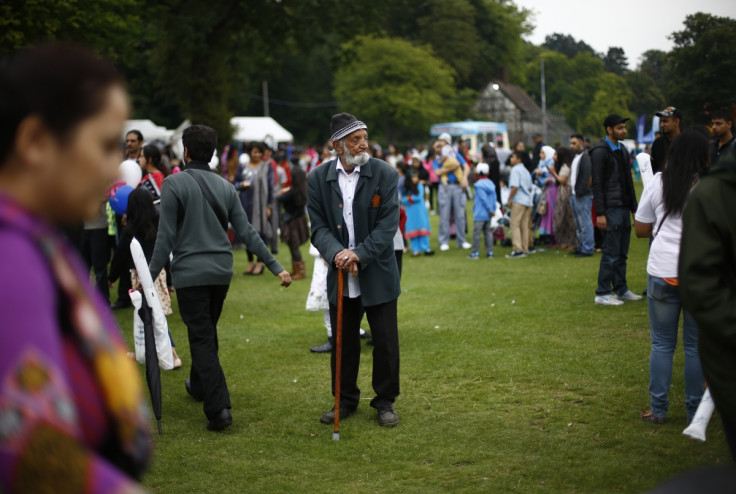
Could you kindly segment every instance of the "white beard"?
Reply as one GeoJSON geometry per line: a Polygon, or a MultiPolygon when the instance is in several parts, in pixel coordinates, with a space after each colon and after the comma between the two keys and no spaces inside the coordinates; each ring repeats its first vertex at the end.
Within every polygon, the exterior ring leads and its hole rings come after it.
{"type": "Polygon", "coordinates": [[[352,166],[361,166],[367,163],[371,156],[366,152],[360,153],[354,156],[350,153],[346,147],[344,147],[344,154],[343,158],[344,158],[346,164],[352,166]]]}

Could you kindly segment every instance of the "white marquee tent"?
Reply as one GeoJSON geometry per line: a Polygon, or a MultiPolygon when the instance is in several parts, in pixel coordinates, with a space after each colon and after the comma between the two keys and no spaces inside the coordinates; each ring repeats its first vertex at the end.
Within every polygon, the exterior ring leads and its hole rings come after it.
{"type": "Polygon", "coordinates": [[[144,142],[149,143],[158,140],[168,144],[174,132],[174,131],[161,126],[157,125],[152,121],[147,119],[141,120],[127,120],[125,127],[125,132],[123,135],[123,141],[127,133],[132,130],[137,130],[141,132],[144,138],[144,142]]]}
{"type": "Polygon", "coordinates": [[[232,117],[231,122],[234,129],[233,140],[245,142],[260,141],[273,141],[273,143],[289,142],[293,142],[293,135],[271,117],[232,117]]]}

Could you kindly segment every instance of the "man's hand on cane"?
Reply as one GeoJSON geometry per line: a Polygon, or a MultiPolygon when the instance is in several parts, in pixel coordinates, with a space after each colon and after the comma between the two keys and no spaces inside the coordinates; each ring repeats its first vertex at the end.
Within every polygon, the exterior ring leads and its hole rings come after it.
{"type": "Polygon", "coordinates": [[[356,276],[358,272],[358,265],[360,261],[358,256],[352,251],[348,249],[343,249],[335,255],[334,261],[336,268],[348,272],[356,276]]]}

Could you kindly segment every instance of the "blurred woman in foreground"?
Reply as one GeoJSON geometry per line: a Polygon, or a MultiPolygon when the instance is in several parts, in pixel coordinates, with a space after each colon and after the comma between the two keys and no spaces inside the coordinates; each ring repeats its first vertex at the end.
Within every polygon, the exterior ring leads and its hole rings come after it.
{"type": "Polygon", "coordinates": [[[0,314],[2,342],[0,349],[0,492],[143,492],[136,482],[146,469],[151,451],[140,377],[134,363],[126,357],[126,348],[116,326],[73,248],[58,234],[57,228],[94,216],[104,201],[107,187],[116,180],[119,161],[119,145],[129,107],[127,95],[112,66],[81,49],[66,45],[47,45],[18,52],[0,68],[0,251],[0,314]]]}

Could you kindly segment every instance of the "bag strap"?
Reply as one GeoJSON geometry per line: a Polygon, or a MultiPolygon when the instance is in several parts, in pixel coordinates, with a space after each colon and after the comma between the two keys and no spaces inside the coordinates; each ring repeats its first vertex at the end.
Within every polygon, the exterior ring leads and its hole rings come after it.
{"type": "Polygon", "coordinates": [[[218,206],[211,194],[209,190],[204,184],[202,178],[191,170],[184,170],[184,173],[186,173],[196,181],[204,196],[225,232],[228,230],[228,226],[227,215],[218,206]]]}

